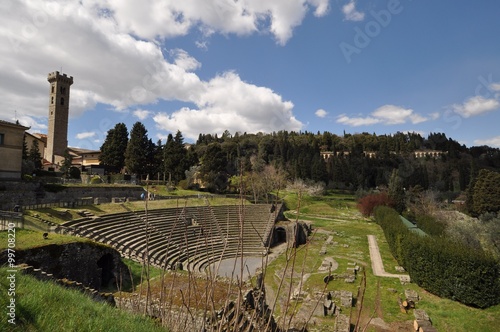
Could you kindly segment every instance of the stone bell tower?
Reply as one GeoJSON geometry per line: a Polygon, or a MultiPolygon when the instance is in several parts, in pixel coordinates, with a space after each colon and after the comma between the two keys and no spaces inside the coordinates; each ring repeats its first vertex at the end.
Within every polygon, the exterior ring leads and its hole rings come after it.
{"type": "Polygon", "coordinates": [[[55,156],[63,156],[68,143],[67,142],[69,107],[70,87],[73,83],[73,77],[65,74],[61,74],[57,71],[48,74],[48,81],[50,85],[49,110],[47,144],[44,158],[50,162],[55,163],[55,156]]]}

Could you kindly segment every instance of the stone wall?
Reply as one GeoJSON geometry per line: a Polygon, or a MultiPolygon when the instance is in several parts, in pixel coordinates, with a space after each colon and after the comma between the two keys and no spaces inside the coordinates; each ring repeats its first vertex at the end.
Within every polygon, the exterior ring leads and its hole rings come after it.
{"type": "MultiPolygon", "coordinates": [[[[121,280],[124,286],[130,284],[130,277],[127,266],[121,260],[120,254],[112,248],[94,243],[75,242],[61,245],[52,244],[25,250],[16,250],[16,263],[29,265],[52,274],[54,278],[59,279],[65,278],[79,282],[86,286],[99,290],[110,287],[116,287],[116,282],[121,280]]],[[[7,260],[6,250],[0,253],[0,264],[5,264],[7,260]]]]}
{"type": "Polygon", "coordinates": [[[93,198],[105,198],[108,202],[114,197],[127,197],[139,199],[142,192],[144,192],[143,188],[139,186],[82,186],[66,187],[62,190],[56,192],[50,191],[40,183],[36,182],[6,182],[0,182],[0,210],[12,210],[15,205],[25,206],[29,205],[53,203],[64,202],[70,202],[84,198],[92,197],[93,198]]]}

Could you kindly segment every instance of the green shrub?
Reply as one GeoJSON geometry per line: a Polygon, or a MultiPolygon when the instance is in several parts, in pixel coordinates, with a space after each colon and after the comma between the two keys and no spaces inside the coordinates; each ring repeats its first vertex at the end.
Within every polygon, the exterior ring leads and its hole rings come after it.
{"type": "Polygon", "coordinates": [[[102,182],[101,178],[96,176],[97,177],[93,177],[90,182],[90,183],[94,185],[95,184],[101,184],[102,182]]]}
{"type": "Polygon", "coordinates": [[[458,301],[467,305],[482,308],[489,307],[500,303],[500,281],[499,277],[500,269],[497,261],[490,255],[449,239],[428,236],[423,237],[411,232],[404,226],[395,210],[384,206],[380,206],[375,209],[375,220],[382,228],[391,251],[396,259],[408,272],[412,280],[421,287],[436,295],[458,301]]]}

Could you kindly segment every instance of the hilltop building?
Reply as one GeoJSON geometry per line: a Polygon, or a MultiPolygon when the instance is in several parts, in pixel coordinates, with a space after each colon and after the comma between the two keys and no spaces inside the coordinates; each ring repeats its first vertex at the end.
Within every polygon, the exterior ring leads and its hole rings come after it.
{"type": "Polygon", "coordinates": [[[20,179],[21,175],[22,159],[23,139],[25,132],[29,127],[22,126],[18,123],[13,123],[1,120],[0,121],[0,179],[20,179]]]}

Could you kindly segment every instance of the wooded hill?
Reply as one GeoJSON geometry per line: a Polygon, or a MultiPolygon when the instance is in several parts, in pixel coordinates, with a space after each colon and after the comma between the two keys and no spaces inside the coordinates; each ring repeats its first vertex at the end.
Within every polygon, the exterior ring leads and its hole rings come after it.
{"type": "Polygon", "coordinates": [[[129,172],[144,177],[149,174],[151,179],[167,177],[185,187],[201,185],[210,191],[223,192],[231,189],[231,177],[242,174],[260,174],[270,167],[287,179],[300,179],[324,182],[328,188],[363,189],[387,186],[393,169],[397,169],[405,189],[418,185],[425,189],[434,189],[441,192],[459,192],[465,190],[479,170],[486,169],[498,172],[500,168],[500,149],[486,146],[467,147],[441,133],[431,133],[426,138],[417,133],[398,133],[391,135],[380,135],[366,133],[337,135],[329,132],[320,133],[279,131],[268,134],[225,133],[221,136],[201,133],[194,144],[185,144],[181,131],[169,136],[165,142],[159,141],[155,144],[147,135],[147,131],[142,123],[136,122],[128,135],[125,125],[120,123],[110,130],[102,147],[101,163],[117,171],[125,166],[129,172]]]}

